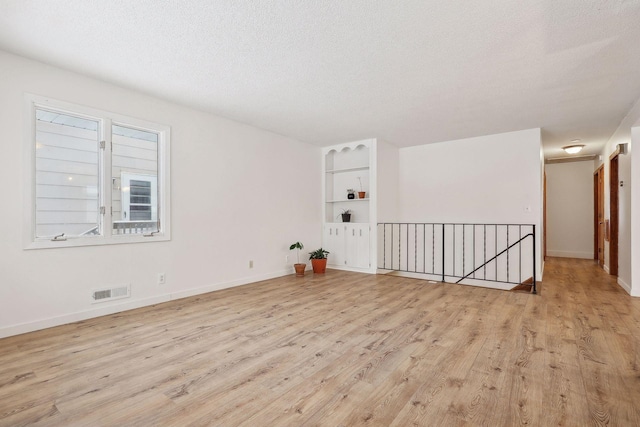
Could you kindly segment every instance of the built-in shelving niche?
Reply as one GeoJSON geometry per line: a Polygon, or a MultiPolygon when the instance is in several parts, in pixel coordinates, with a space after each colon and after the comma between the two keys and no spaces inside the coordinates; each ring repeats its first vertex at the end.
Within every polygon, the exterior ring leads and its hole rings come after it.
{"type": "Polygon", "coordinates": [[[351,222],[360,223],[366,223],[370,221],[369,193],[370,185],[370,148],[364,145],[358,145],[353,148],[345,147],[339,150],[333,149],[326,153],[325,162],[325,222],[329,223],[336,222],[341,222],[341,213],[347,209],[352,211],[351,222]],[[347,189],[353,189],[356,193],[356,199],[347,199],[347,189]],[[366,191],[365,199],[358,199],[358,191],[366,191]]]}

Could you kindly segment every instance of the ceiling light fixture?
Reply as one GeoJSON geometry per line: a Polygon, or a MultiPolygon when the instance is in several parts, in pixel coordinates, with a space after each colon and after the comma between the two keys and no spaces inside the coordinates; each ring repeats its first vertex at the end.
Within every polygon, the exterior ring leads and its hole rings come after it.
{"type": "MultiPolygon", "coordinates": [[[[561,148],[567,153],[570,154],[576,154],[580,152],[584,147],[586,145],[582,144],[574,144],[567,146],[561,148]]],[[[580,140],[573,140],[570,142],[580,142],[580,140]]]]}

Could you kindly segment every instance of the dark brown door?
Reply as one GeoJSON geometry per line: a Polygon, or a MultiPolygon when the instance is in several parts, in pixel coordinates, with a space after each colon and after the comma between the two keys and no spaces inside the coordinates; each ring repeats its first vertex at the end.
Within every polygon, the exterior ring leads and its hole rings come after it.
{"type": "Polygon", "coordinates": [[[547,184],[546,171],[544,171],[543,179],[543,238],[543,260],[546,261],[547,251],[547,212],[546,208],[547,202],[547,184]]]}
{"type": "Polygon", "coordinates": [[[611,275],[618,275],[618,241],[619,195],[618,155],[616,154],[610,161],[610,222],[609,261],[609,271],[611,275]]]}
{"type": "Polygon", "coordinates": [[[594,174],[594,259],[597,259],[600,266],[604,266],[604,203],[604,169],[601,165],[594,174]]]}

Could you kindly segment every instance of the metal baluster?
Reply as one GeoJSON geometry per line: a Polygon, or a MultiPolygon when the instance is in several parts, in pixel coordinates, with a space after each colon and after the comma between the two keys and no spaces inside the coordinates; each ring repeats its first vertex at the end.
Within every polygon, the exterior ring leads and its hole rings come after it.
{"type": "Polygon", "coordinates": [[[413,256],[413,271],[417,273],[418,271],[418,224],[413,224],[413,251],[414,249],[413,256]]]}
{"type": "Polygon", "coordinates": [[[409,229],[409,225],[407,222],[406,227],[406,254],[407,258],[406,265],[406,270],[408,273],[409,269],[409,229]]]}
{"type": "MultiPolygon", "coordinates": [[[[474,224],[472,225],[473,233],[473,243],[472,264],[472,268],[476,268],[475,258],[476,246],[475,240],[476,228],[476,224],[474,224]]],[[[473,274],[473,277],[475,280],[476,276],[475,271],[473,274]]]]}
{"type": "Polygon", "coordinates": [[[519,283],[523,283],[522,276],[522,229],[522,225],[519,225],[519,242],[520,242],[518,246],[519,252],[519,283]]]}
{"type": "Polygon", "coordinates": [[[391,224],[391,245],[388,245],[392,248],[391,249],[389,256],[389,261],[391,264],[391,270],[393,270],[393,224],[391,224]]]}
{"type": "MultiPolygon", "coordinates": [[[[495,233],[495,240],[494,244],[495,254],[493,255],[497,256],[498,242],[497,243],[498,231],[498,225],[496,224],[494,225],[495,233]]],[[[494,261],[495,267],[495,279],[497,282],[498,278],[498,262],[497,257],[494,261]]]]}
{"type": "Polygon", "coordinates": [[[383,234],[383,265],[386,270],[386,223],[384,223],[382,224],[383,234]]]}
{"type": "MultiPolygon", "coordinates": [[[[507,280],[505,281],[509,282],[509,254],[510,250],[507,250],[507,263],[506,267],[507,271],[507,280]]],[[[506,247],[509,248],[509,225],[506,225],[506,236],[507,242],[506,247]]]]}
{"type": "Polygon", "coordinates": [[[466,228],[465,224],[462,224],[462,236],[463,240],[462,253],[462,277],[466,276],[465,275],[465,261],[466,257],[465,238],[465,234],[466,228]]]}
{"type": "Polygon", "coordinates": [[[486,281],[486,225],[487,224],[483,225],[483,254],[484,268],[483,266],[484,271],[483,276],[486,281]]]}
{"type": "Polygon", "coordinates": [[[432,224],[432,274],[435,274],[435,224],[432,224]]]}
{"type": "Polygon", "coordinates": [[[453,277],[457,277],[456,274],[455,264],[456,256],[455,246],[456,242],[455,235],[456,228],[456,224],[453,224],[453,246],[452,244],[453,252],[453,270],[452,275],[453,277]]]}
{"type": "Polygon", "coordinates": [[[442,282],[445,282],[445,225],[443,222],[442,227],[442,282]]]}
{"type": "Polygon", "coordinates": [[[424,274],[427,274],[427,263],[426,242],[426,228],[427,224],[426,223],[422,223],[423,232],[422,233],[423,235],[422,240],[423,238],[422,253],[422,269],[424,274]]]}
{"type": "Polygon", "coordinates": [[[531,293],[535,294],[537,293],[536,284],[536,241],[535,224],[532,225],[533,231],[533,256],[532,254],[533,260],[533,292],[531,293]]]}
{"type": "MultiPolygon", "coordinates": [[[[398,247],[398,255],[399,259],[398,264],[398,270],[401,271],[400,256],[401,258],[400,251],[401,253],[401,248],[400,244],[401,240],[401,224],[398,224],[398,242],[399,240],[398,247]]],[[[394,243],[395,245],[395,242],[394,243]]]]}

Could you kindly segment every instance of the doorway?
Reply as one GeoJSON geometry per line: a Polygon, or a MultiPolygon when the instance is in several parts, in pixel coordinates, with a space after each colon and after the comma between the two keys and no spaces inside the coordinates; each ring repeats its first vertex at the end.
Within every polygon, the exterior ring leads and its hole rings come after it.
{"type": "Polygon", "coordinates": [[[610,179],[609,186],[610,202],[609,247],[609,274],[617,276],[618,274],[618,240],[619,218],[619,189],[618,154],[616,151],[610,159],[610,179]]]}
{"type": "Polygon", "coordinates": [[[546,261],[547,253],[547,179],[546,168],[543,174],[543,257],[543,261],[546,261]]]}
{"type": "Polygon", "coordinates": [[[605,234],[604,211],[604,165],[602,165],[594,172],[594,259],[598,260],[599,267],[604,267],[604,238],[605,234]]]}

